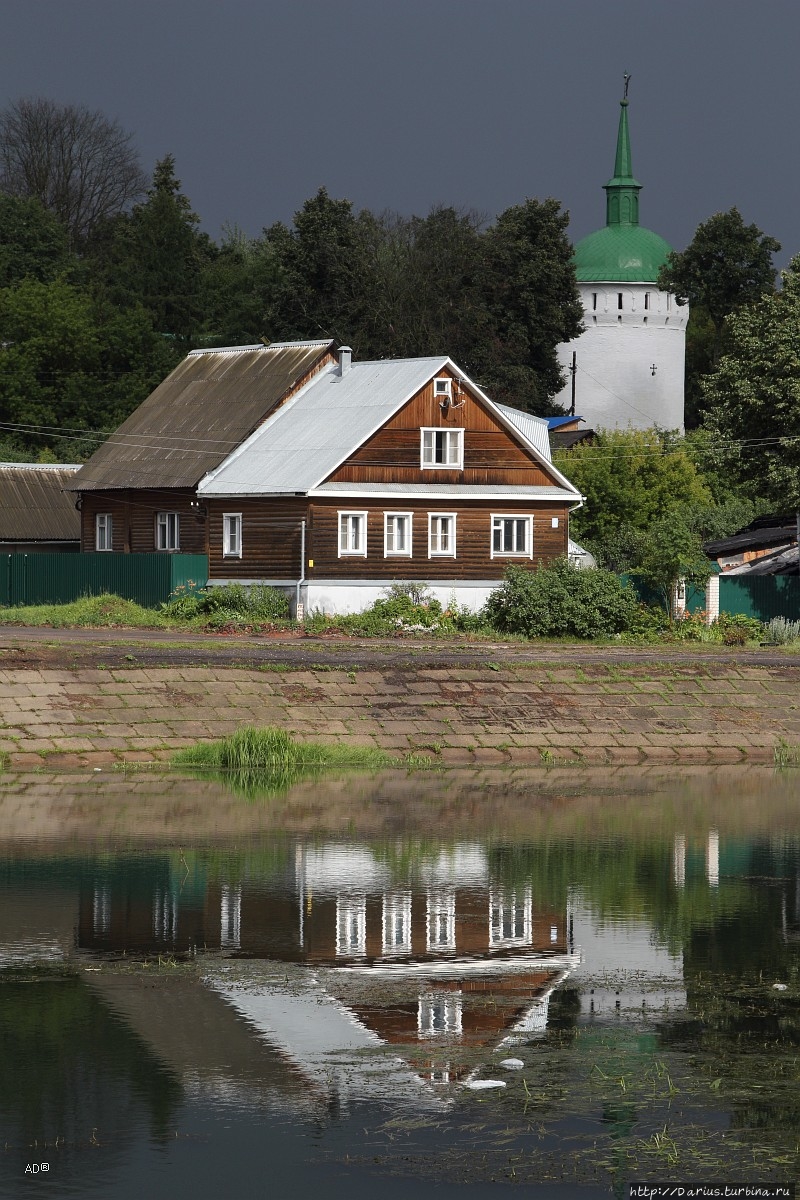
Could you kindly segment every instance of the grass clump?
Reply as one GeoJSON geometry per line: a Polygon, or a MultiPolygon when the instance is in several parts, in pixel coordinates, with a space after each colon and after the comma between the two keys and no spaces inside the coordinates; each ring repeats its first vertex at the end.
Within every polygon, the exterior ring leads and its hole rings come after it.
{"type": "Polygon", "coordinates": [[[297,741],[287,731],[274,727],[259,728],[247,726],[218,741],[202,743],[178,751],[172,758],[173,765],[213,773],[224,772],[234,789],[252,798],[279,794],[301,780],[316,777],[326,770],[335,768],[370,769],[405,766],[427,766],[431,761],[426,757],[409,755],[402,758],[389,755],[375,748],[342,744],[297,741]]]}
{"type": "Polygon", "coordinates": [[[0,609],[0,623],[32,626],[46,626],[55,628],[74,627],[102,627],[167,628],[170,624],[161,614],[113,594],[83,597],[69,603],[13,607],[0,609]]]}
{"type": "Polygon", "coordinates": [[[204,619],[211,628],[220,628],[230,625],[250,625],[289,620],[290,615],[289,600],[287,595],[278,589],[261,585],[234,584],[200,588],[190,585],[177,587],[167,602],[161,605],[161,611],[170,618],[185,621],[195,621],[204,619]]]}
{"type": "Polygon", "coordinates": [[[779,738],[774,749],[774,762],[777,767],[800,766],[800,745],[787,742],[784,738],[779,738]]]}

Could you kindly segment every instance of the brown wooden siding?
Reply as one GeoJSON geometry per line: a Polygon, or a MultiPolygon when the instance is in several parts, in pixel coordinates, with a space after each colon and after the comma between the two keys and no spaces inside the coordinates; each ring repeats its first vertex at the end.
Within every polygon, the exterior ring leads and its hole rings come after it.
{"type": "Polygon", "coordinates": [[[209,577],[213,579],[298,579],[300,571],[301,539],[301,521],[307,517],[308,503],[304,498],[212,500],[209,504],[209,577]],[[233,513],[242,513],[242,558],[223,557],[223,515],[233,513]]]}
{"type": "Polygon", "coordinates": [[[532,567],[547,563],[567,553],[568,527],[568,505],[557,502],[536,504],[504,501],[439,501],[435,498],[407,502],[400,498],[367,503],[357,499],[343,498],[313,502],[307,539],[307,559],[313,561],[313,568],[307,565],[306,575],[311,583],[316,578],[365,578],[423,580],[427,578],[480,579],[500,579],[510,563],[532,567]],[[491,519],[495,515],[533,516],[533,559],[510,556],[491,557],[491,519]],[[342,511],[367,511],[367,557],[338,556],[338,514],[342,511]],[[412,557],[384,557],[384,512],[409,512],[413,514],[412,557]],[[456,513],[456,557],[428,557],[428,516],[430,512],[456,513]],[[559,524],[553,529],[552,519],[557,517],[559,524]]]}
{"type": "Polygon", "coordinates": [[[328,478],[330,482],[486,484],[547,486],[556,482],[483,405],[464,390],[458,391],[457,381],[453,377],[453,398],[460,406],[442,410],[439,399],[435,398],[433,380],[328,478]],[[464,469],[423,470],[420,465],[420,428],[464,429],[464,469]]]}
{"type": "Polygon", "coordinates": [[[158,512],[177,512],[179,516],[179,551],[186,553],[206,553],[207,521],[199,510],[190,505],[196,494],[190,489],[121,489],[109,491],[82,492],[81,517],[81,550],[86,553],[95,553],[95,518],[98,513],[112,513],[112,548],[114,552],[151,553],[156,550],[156,521],[158,512]]]}

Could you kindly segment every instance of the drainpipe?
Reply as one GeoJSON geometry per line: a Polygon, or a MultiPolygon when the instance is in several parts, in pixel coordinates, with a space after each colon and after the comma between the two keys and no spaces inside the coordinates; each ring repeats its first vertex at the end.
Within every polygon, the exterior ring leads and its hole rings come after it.
{"type": "Polygon", "coordinates": [[[302,584],[305,582],[305,555],[306,533],[306,520],[301,520],[301,551],[300,576],[296,585],[296,619],[301,620],[304,616],[301,605],[300,597],[302,584]]]}

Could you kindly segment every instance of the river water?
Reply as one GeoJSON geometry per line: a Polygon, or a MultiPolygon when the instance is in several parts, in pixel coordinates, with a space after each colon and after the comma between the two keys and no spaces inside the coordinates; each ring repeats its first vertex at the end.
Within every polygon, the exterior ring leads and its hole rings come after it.
{"type": "Polygon", "coordinates": [[[130,1198],[306,1197],[316,1189],[335,1199],[523,1195],[571,1197],[626,1195],[631,1181],[786,1184],[798,1175],[800,1108],[800,774],[763,768],[587,771],[571,770],[399,772],[309,780],[282,787],[148,772],[1,776],[0,786],[0,1194],[130,1198]]]}

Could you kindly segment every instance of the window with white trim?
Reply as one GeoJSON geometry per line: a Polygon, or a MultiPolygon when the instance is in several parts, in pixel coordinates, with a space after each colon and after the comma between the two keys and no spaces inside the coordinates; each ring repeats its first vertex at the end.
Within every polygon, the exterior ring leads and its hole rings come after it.
{"type": "Polygon", "coordinates": [[[523,516],[499,514],[492,516],[492,534],[491,557],[507,556],[532,557],[532,516],[523,516]]]}
{"type": "Polygon", "coordinates": [[[223,557],[242,557],[242,515],[238,513],[224,513],[223,518],[223,557]]]}
{"type": "Polygon", "coordinates": [[[418,997],[418,1033],[420,1037],[427,1038],[450,1036],[460,1036],[462,1032],[463,1002],[462,992],[452,992],[423,994],[418,997]]]}
{"type": "Polygon", "coordinates": [[[456,513],[429,513],[428,557],[456,557],[456,513]]]}
{"type": "Polygon", "coordinates": [[[383,901],[383,916],[382,943],[384,955],[403,954],[410,954],[412,946],[411,937],[411,912],[412,898],[409,893],[385,894],[383,901]]]}
{"type": "Polygon", "coordinates": [[[234,887],[229,884],[223,884],[221,888],[220,907],[220,944],[222,949],[241,949],[241,884],[234,887]]]}
{"type": "Polygon", "coordinates": [[[464,437],[464,429],[421,428],[421,468],[426,469],[463,469],[464,437]]]}
{"type": "Polygon", "coordinates": [[[97,551],[112,551],[113,523],[112,514],[108,513],[97,513],[95,520],[95,531],[96,535],[95,542],[97,551]]]}
{"type": "Polygon", "coordinates": [[[158,512],[156,520],[156,550],[161,551],[179,551],[180,539],[180,529],[179,514],[175,512],[158,512]]]}
{"type": "Polygon", "coordinates": [[[386,512],[384,516],[384,557],[399,556],[412,557],[412,535],[413,517],[412,513],[386,512]]]}
{"type": "Polygon", "coordinates": [[[456,950],[455,893],[450,887],[428,892],[427,901],[427,952],[446,951],[456,950]]]}
{"type": "Polygon", "coordinates": [[[448,377],[438,377],[434,379],[434,396],[438,399],[446,398],[450,399],[452,396],[452,380],[448,377]]]}
{"type": "Polygon", "coordinates": [[[497,892],[492,890],[490,894],[489,943],[491,948],[532,945],[532,896],[529,886],[522,891],[512,890],[497,892]]]}
{"type": "Polygon", "coordinates": [[[337,896],[336,907],[336,956],[364,956],[366,952],[366,898],[362,895],[337,896]]]}
{"type": "Polygon", "coordinates": [[[339,556],[357,556],[366,557],[367,551],[367,513],[363,511],[356,512],[350,511],[339,511],[339,556]]]}

